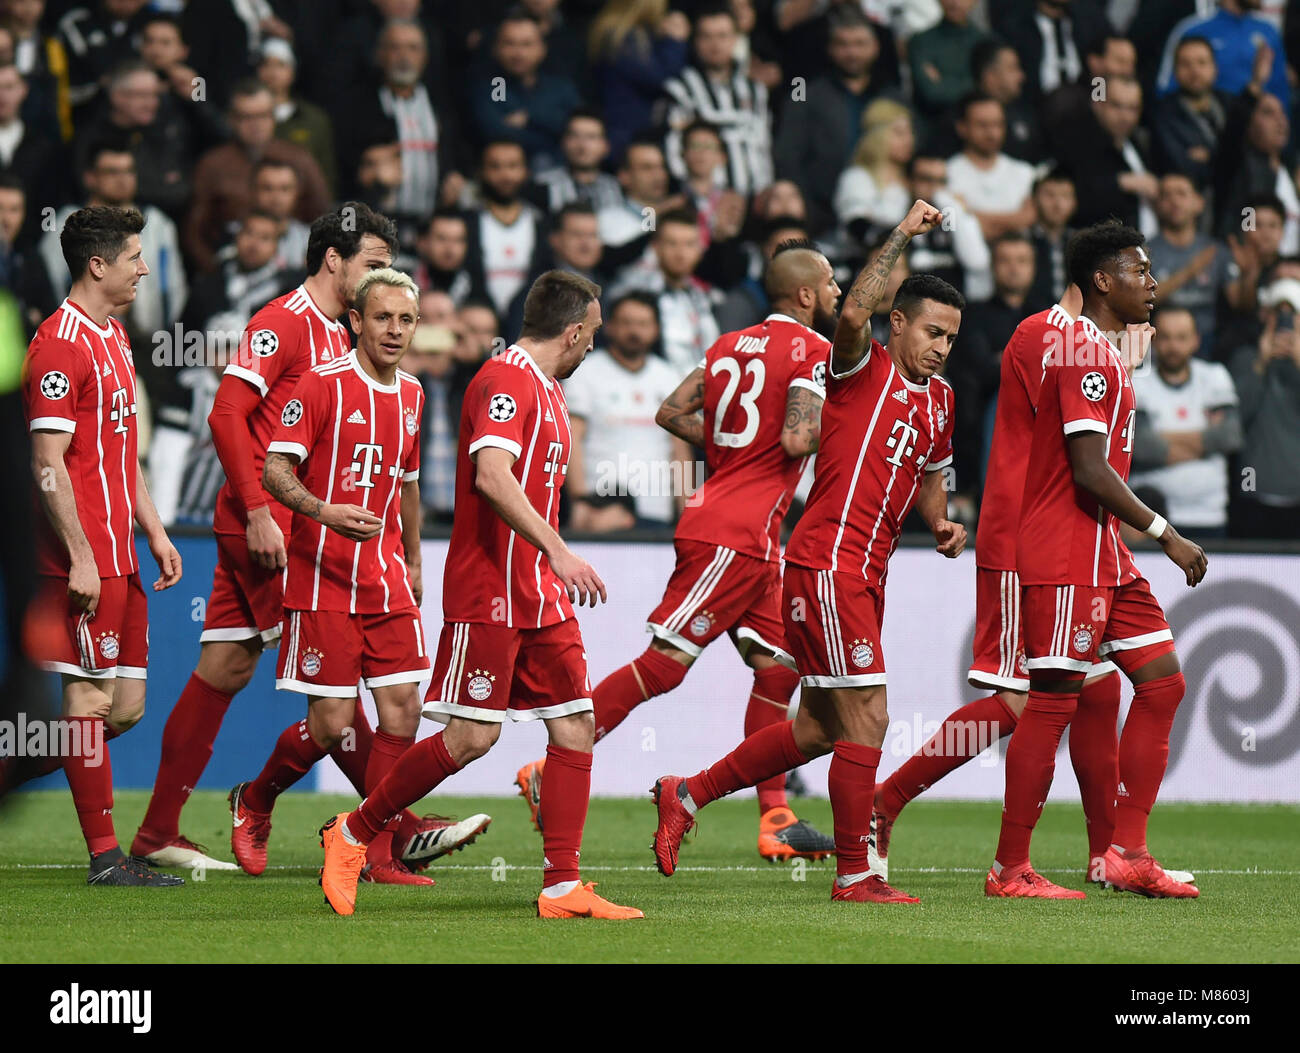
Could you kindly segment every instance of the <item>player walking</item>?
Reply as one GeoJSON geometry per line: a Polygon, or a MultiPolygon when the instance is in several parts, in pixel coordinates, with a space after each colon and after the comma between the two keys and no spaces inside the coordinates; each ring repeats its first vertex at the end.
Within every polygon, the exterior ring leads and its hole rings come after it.
{"type": "Polygon", "coordinates": [[[113,788],[107,740],[132,728],[143,716],[148,658],[148,613],[134,548],[133,523],[140,525],[160,572],[153,590],[168,589],[181,578],[181,560],[165,531],[138,468],[137,398],[132,354],[125,328],[111,315],[134,302],[139,281],[149,273],[138,237],[145,221],[136,209],[90,206],[69,215],[59,236],[63,254],[74,280],[68,297],[37,330],[24,365],[24,402],[31,438],[36,490],[46,515],[38,521],[36,554],[41,582],[32,613],[33,658],[45,669],[62,673],[62,714],[70,726],[70,752],[61,759],[90,856],[88,884],[169,887],[185,884],[181,878],[152,871],[142,860],[122,854],[112,822],[113,788]]]}
{"type": "MultiPolygon", "coordinates": [[[[310,368],[345,357],[351,348],[347,328],[336,320],[350,307],[359,279],[369,271],[388,266],[397,243],[392,222],[361,203],[350,202],[314,221],[310,232],[306,260],[309,276],[297,289],[268,303],[251,318],[234,359],[227,365],[209,420],[215,446],[227,479],[218,496],[214,519],[218,560],[206,613],[198,665],[172,710],[164,730],[159,768],[150,804],[131,850],[158,865],[188,865],[198,860],[212,869],[236,869],[232,864],[206,856],[198,845],[179,833],[179,814],[203,773],[230,701],[252,679],[262,649],[275,646],[280,636],[289,508],[269,499],[261,483],[267,443],[297,382],[310,368]]],[[[257,813],[247,816],[234,790],[232,847],[239,864],[251,875],[264,871],[269,827],[257,813]]],[[[407,815],[399,839],[406,862],[428,864],[432,841],[446,850],[466,840],[464,827],[442,829],[447,824],[407,815]]],[[[362,709],[356,709],[355,738],[331,754],[362,796],[373,736],[362,709]]]]}
{"type": "Polygon", "coordinates": [[[939,376],[957,334],[964,302],[957,290],[932,275],[913,275],[900,285],[890,313],[891,335],[888,350],[870,339],[869,323],[895,262],[912,237],[934,228],[942,214],[918,199],[875,261],[860,273],[843,305],[832,348],[815,479],[803,514],[787,546],[783,610],[786,638],[801,675],[802,691],[797,719],[758,731],[717,764],[688,779],[666,775],[653,788],[660,815],[653,848],[660,871],[669,876],[675,870],[679,845],[699,806],[833,750],[828,782],[834,818],[838,872],[831,898],[859,902],[917,902],[869,871],[867,849],[876,773],[887,723],[884,659],[880,638],[886,568],[907,513],[916,504],[944,556],[957,557],[966,542],[965,528],[947,520],[942,468],[951,463],[952,390],[939,376]]]}
{"type": "Polygon", "coordinates": [[[505,720],[545,720],[550,741],[542,780],[543,890],[536,904],[539,917],[641,918],[642,912],[605,901],[579,879],[578,857],[588,805],[594,725],[584,646],[571,602],[604,601],[606,588],[589,564],[569,550],[557,533],[559,495],[572,440],[563,392],[556,380],[569,376],[583,360],[600,325],[599,286],[569,272],[549,271],[537,278],[526,296],[520,341],[482,365],[466,391],[460,425],[456,480],[456,515],[444,573],[444,622],[424,713],[447,723],[446,729],[411,748],[354,812],[336,815],[321,829],[325,857],[321,887],[336,913],[352,915],[366,847],[396,813],[491,748],[505,720]]]}
{"type": "MultiPolygon", "coordinates": [[[[779,530],[809,456],[817,450],[829,342],[817,332],[833,322],[840,292],[827,259],[809,243],[791,242],[777,249],[764,279],[773,311],[761,324],[723,335],[708,351],[705,359],[664,402],[656,417],[663,428],[706,453],[710,478],[690,499],[675,531],[676,566],[660,605],[651,613],[647,625],[655,639],[641,656],[605,678],[592,692],[597,742],[619,725],[636,705],[676,688],[705,647],[725,631],[755,675],[744,721],[745,735],[787,720],[788,703],[798,683],[798,674],[775,658],[786,653],[782,620],[779,530]]],[[[822,858],[834,852],[834,841],[795,816],[787,804],[784,771],[757,786],[760,812],[759,853],[768,859],[822,858]]],[[[516,779],[536,821],[543,760],[521,768],[516,779]]]]}
{"type": "Polygon", "coordinates": [[[1137,338],[1122,353],[1106,335],[1149,320],[1156,286],[1141,233],[1111,221],[1077,233],[1066,250],[1070,278],[1083,292],[1082,314],[1065,345],[1045,362],[1028,462],[1016,551],[1030,688],[1028,702],[1006,755],[1006,789],[1001,835],[984,891],[991,897],[1084,898],[1084,892],[1059,887],[1036,874],[1029,862],[1030,837],[1049,792],[1059,740],[1075,714],[1083,681],[1098,656],[1111,659],[1134,684],[1135,694],[1119,744],[1119,775],[1112,844],[1102,855],[1102,880],[1126,890],[1157,897],[1195,898],[1198,889],[1168,876],[1146,850],[1147,821],[1167,764],[1169,731],[1186,686],[1165,616],[1119,535],[1117,519],[1153,536],[1194,587],[1206,574],[1206,555],[1136,498],[1127,485],[1134,438],[1135,403],[1129,373],[1146,349],[1137,338]]]}

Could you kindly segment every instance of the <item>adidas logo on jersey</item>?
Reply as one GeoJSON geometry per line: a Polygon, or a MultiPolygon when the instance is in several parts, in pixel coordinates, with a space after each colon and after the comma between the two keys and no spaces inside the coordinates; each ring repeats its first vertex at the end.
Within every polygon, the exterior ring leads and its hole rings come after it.
{"type": "Polygon", "coordinates": [[[106,377],[112,374],[112,368],[110,363],[106,360],[104,363],[102,376],[106,377]]]}
{"type": "Polygon", "coordinates": [[[347,423],[352,424],[359,424],[363,425],[367,423],[364,417],[359,409],[353,411],[351,415],[347,419],[347,423]]]}
{"type": "Polygon", "coordinates": [[[551,411],[548,409],[546,412],[544,420],[549,423],[554,423],[554,418],[551,411]]]}
{"type": "Polygon", "coordinates": [[[903,389],[899,389],[893,392],[892,397],[901,403],[906,404],[908,400],[907,392],[903,389]]]}

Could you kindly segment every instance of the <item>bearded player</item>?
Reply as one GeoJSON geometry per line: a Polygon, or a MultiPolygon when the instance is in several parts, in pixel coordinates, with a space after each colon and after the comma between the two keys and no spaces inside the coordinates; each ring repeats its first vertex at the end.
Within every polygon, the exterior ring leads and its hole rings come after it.
{"type": "Polygon", "coordinates": [[[520,341],[482,365],[466,391],[459,429],[454,524],[444,570],[444,622],[424,712],[448,726],[409,750],[354,812],[335,815],[321,830],[325,858],[321,883],[328,903],[338,914],[354,914],[358,878],[370,844],[397,813],[492,747],[505,720],[544,720],[550,741],[542,780],[543,890],[536,903],[540,918],[643,918],[641,911],[608,902],[579,880],[578,858],[588,805],[594,728],[585,651],[572,603],[604,601],[606,588],[590,565],[568,549],[558,534],[558,503],[572,440],[564,394],[557,380],[571,375],[584,358],[601,323],[598,285],[570,272],[545,271],[527,292],[520,341]]]}
{"type": "Polygon", "coordinates": [[[1147,821],[1167,764],[1169,732],[1186,687],[1166,618],[1118,532],[1119,519],[1155,538],[1193,587],[1205,577],[1206,554],[1140,501],[1127,486],[1134,439],[1135,401],[1129,375],[1145,350],[1141,340],[1126,340],[1124,353],[1106,336],[1149,321],[1157,285],[1141,233],[1115,221],[1079,231],[1067,246],[1068,275],[1083,292],[1082,312],[1067,343],[1045,361],[1028,461],[1016,552],[1030,689],[1027,704],[1006,754],[1006,788],[1001,835],[984,891],[991,897],[1082,899],[1085,893],[1057,886],[1035,873],[1029,862],[1030,838],[1050,789],[1059,740],[1076,713],[1082,684],[1098,656],[1112,660],[1133,683],[1135,693],[1119,744],[1119,774],[1111,844],[1103,853],[1097,878],[1115,887],[1153,897],[1196,898],[1199,890],[1166,874],[1146,848],[1147,821]]]}
{"type": "Polygon", "coordinates": [[[25,629],[32,658],[45,669],[62,674],[62,713],[71,749],[61,758],[90,857],[87,884],[160,888],[184,885],[180,878],[151,871],[143,861],[120,851],[112,819],[113,787],[107,740],[132,728],[143,716],[148,658],[148,609],[136,558],[132,524],[139,525],[161,572],[152,589],[162,591],[181,579],[181,559],[166,534],[138,468],[138,416],[133,359],[126,331],[112,315],[134,302],[139,281],[148,274],[139,238],[145,220],[134,208],[88,207],[69,215],[60,233],[61,249],[74,280],[67,299],[37,330],[24,363],[23,396],[31,443],[35,489],[45,515],[38,520],[36,554],[40,583],[25,629]]]}
{"type": "Polygon", "coordinates": [[[895,890],[869,868],[867,850],[876,774],[887,724],[884,659],[880,637],[886,569],[904,520],[914,504],[933,533],[940,553],[954,559],[966,544],[965,528],[948,520],[942,469],[951,462],[952,389],[939,377],[959,328],[964,301],[958,290],[932,275],[913,275],[900,285],[890,312],[890,343],[887,349],[870,338],[870,319],[897,259],[912,237],[932,229],[942,219],[939,210],[918,199],[877,258],[860,273],[843,304],[830,357],[815,478],[803,514],[787,546],[783,607],[786,640],[801,675],[802,689],[797,719],[760,730],[717,764],[688,779],[666,775],[653,790],[660,814],[653,848],[659,869],[667,876],[675,870],[680,842],[704,803],[833,751],[828,783],[834,818],[837,871],[831,899],[852,902],[915,903],[917,899],[895,890]]]}
{"type": "MultiPolygon", "coordinates": [[[[297,289],[268,303],[250,319],[235,359],[227,365],[209,419],[215,447],[227,479],[218,496],[214,518],[218,559],[201,638],[199,662],[167,720],[153,795],[131,850],[157,865],[178,866],[200,861],[211,869],[237,869],[232,864],[206,856],[200,847],[179,833],[180,812],[204,771],[228,706],[252,678],[262,649],[275,647],[281,632],[284,569],[291,510],[268,497],[261,484],[267,443],[298,380],[313,367],[345,357],[352,347],[347,327],[336,320],[347,311],[362,275],[389,265],[398,240],[392,222],[361,203],[349,202],[312,223],[305,262],[309,275],[297,289]]],[[[407,815],[398,837],[404,861],[418,867],[469,839],[474,823],[454,824],[407,815]]],[[[232,848],[239,865],[251,875],[265,870],[270,826],[257,807],[245,807],[232,790],[232,848]]],[[[361,796],[374,735],[358,706],[353,737],[330,753],[361,796]]]]}
{"type": "MultiPolygon", "coordinates": [[[[655,639],[641,656],[605,678],[592,692],[597,742],[619,725],[636,705],[676,688],[705,647],[725,631],[755,674],[744,721],[745,735],[785,720],[799,676],[774,656],[786,654],[782,621],[779,529],[808,458],[817,449],[829,343],[819,332],[833,324],[840,292],[828,260],[807,242],[790,242],[778,248],[764,277],[773,312],[757,326],[723,335],[708,351],[705,359],[664,402],[657,415],[660,426],[706,453],[710,477],[688,502],[675,531],[676,566],[660,605],[651,613],[646,627],[655,639]]],[[[834,841],[795,816],[787,804],[784,772],[757,785],[760,814],[759,853],[767,859],[823,858],[834,851],[834,841]]],[[[522,768],[516,778],[536,820],[543,761],[522,768]]]]}

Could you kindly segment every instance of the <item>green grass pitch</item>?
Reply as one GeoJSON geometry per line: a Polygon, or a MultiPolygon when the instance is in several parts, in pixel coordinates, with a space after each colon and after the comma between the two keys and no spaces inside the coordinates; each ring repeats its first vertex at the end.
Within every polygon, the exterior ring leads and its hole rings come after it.
{"type": "MultiPolygon", "coordinates": [[[[1158,806],[1150,841],[1167,865],[1196,870],[1203,897],[1193,902],[1150,901],[1114,892],[1090,892],[1085,902],[986,901],[981,886],[997,837],[998,805],[921,799],[909,808],[895,828],[891,856],[893,884],[921,897],[921,906],[867,906],[830,903],[831,863],[768,865],[755,854],[757,810],[753,801],[721,801],[703,812],[701,828],[682,853],[682,870],[671,880],[658,876],[648,849],[655,817],[648,800],[593,800],[584,845],[584,872],[609,898],[641,907],[649,917],[641,922],[541,922],[534,915],[541,847],[521,800],[438,798],[437,808],[460,815],[486,810],[495,821],[474,846],[432,865],[436,888],[361,887],[355,917],[332,915],[315,882],[321,855],[315,830],[332,812],[356,803],[346,798],[290,793],[276,805],[269,872],[259,878],[219,872],[175,890],[96,889],[85,886],[85,852],[66,790],[16,795],[0,814],[0,961],[11,963],[212,962],[1183,962],[1296,961],[1300,956],[1300,809],[1290,806],[1158,806]]],[[[1035,839],[1035,865],[1057,881],[1081,888],[1086,843],[1079,808],[1064,804],[1048,806],[1035,839]]],[[[229,815],[222,795],[201,791],[188,804],[182,829],[228,859],[229,815]]],[[[147,804],[145,792],[118,792],[115,821],[125,846],[147,804]]],[[[799,813],[829,831],[828,801],[798,801],[799,813]]]]}

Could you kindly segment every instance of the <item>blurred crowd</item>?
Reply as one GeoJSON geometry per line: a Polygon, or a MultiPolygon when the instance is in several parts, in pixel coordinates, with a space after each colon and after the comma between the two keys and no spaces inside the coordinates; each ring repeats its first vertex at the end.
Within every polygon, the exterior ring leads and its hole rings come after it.
{"type": "MultiPolygon", "coordinates": [[[[565,385],[579,443],[565,485],[570,527],[599,532],[670,527],[698,477],[698,455],[654,426],[655,410],[719,335],[765,318],[764,263],[784,240],[810,238],[829,256],[844,287],[918,196],[944,210],[943,225],[913,242],[892,278],[932,271],[961,288],[970,303],[947,371],[958,398],[953,514],[972,523],[978,505],[1004,344],[1019,320],[1054,303],[1064,286],[1064,249],[1072,230],[1115,215],[1146,233],[1160,288],[1154,355],[1139,376],[1134,484],[1191,537],[1300,538],[1300,205],[1290,125],[1300,50],[1300,0],[680,0],[409,0],[0,0],[0,338],[9,361],[69,286],[57,239],[61,220],[82,204],[133,204],[145,212],[144,249],[151,272],[125,318],[150,406],[147,463],[160,509],[169,521],[207,523],[222,477],[205,424],[226,351],[257,307],[300,282],[309,221],[339,200],[363,200],[394,218],[402,238],[397,261],[421,286],[421,323],[407,363],[427,389],[421,493],[431,522],[450,522],[460,398],[479,364],[517,334],[527,285],[547,267],[569,268],[602,283],[605,324],[595,353],[565,385]]],[[[887,338],[889,294],[872,326],[887,338]]]]}

